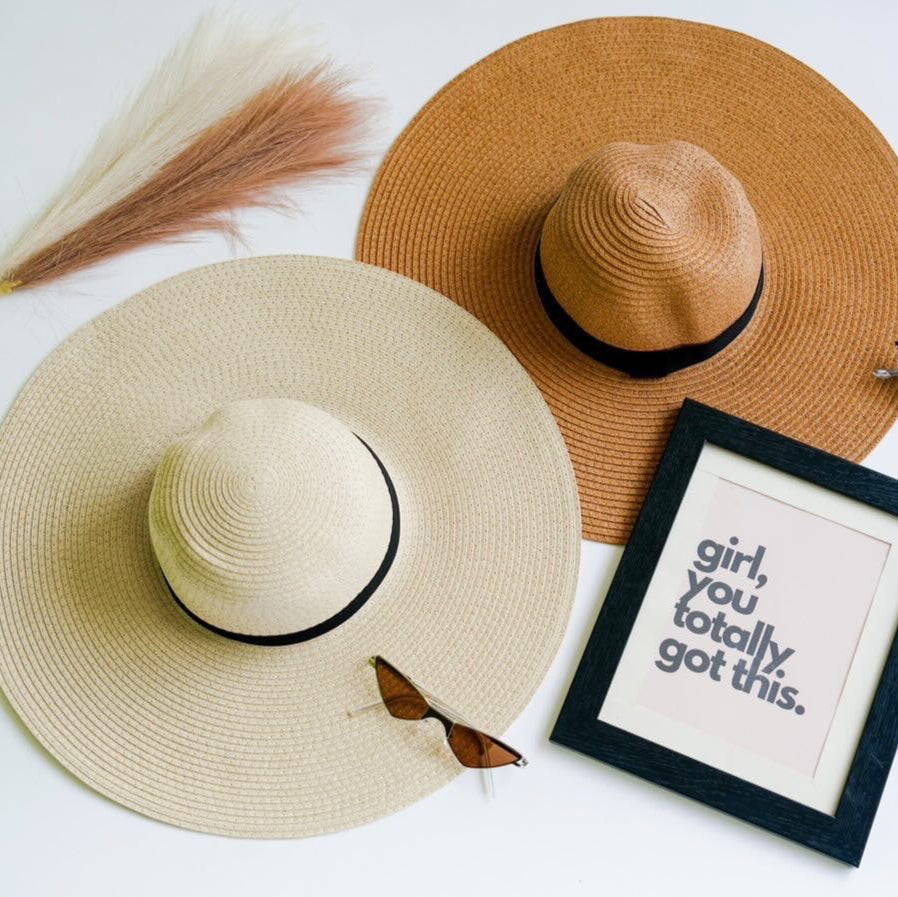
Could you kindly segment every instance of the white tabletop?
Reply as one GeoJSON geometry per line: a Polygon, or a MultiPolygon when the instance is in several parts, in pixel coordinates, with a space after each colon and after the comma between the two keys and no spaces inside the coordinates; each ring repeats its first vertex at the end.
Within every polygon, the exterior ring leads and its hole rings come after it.
{"type": "MultiPolygon", "coordinates": [[[[898,781],[888,783],[862,866],[858,871],[548,742],[549,732],[620,555],[618,548],[584,542],[579,592],[564,643],[538,694],[507,736],[532,759],[528,769],[501,771],[497,799],[486,803],[477,774],[469,774],[410,809],[360,829],[306,841],[239,841],[182,831],[139,816],[91,792],[51,759],[0,698],[0,894],[6,895],[295,894],[341,895],[470,894],[742,895],[804,893],[898,894],[898,781]]],[[[770,0],[725,4],[695,0],[591,2],[584,0],[305,0],[299,13],[320,24],[336,58],[358,65],[371,90],[388,98],[384,147],[442,84],[482,56],[517,37],[553,25],[598,15],[661,14],[715,23],[755,35],[797,56],[837,84],[898,147],[897,6],[888,0],[808,0],[787,5],[770,0]]],[[[104,119],[206,5],[203,0],[77,0],[3,0],[0,110],[0,226],[9,238],[83,156],[104,119]]],[[[304,214],[288,216],[265,212],[242,214],[248,247],[236,249],[221,237],[205,236],[186,246],[152,247],[90,270],[61,285],[0,299],[0,412],[5,410],[41,359],[81,323],[154,281],[195,266],[246,254],[307,253],[351,257],[358,220],[370,180],[367,176],[298,196],[304,214]]],[[[898,477],[898,438],[894,429],[866,463],[898,477]]],[[[285,8],[284,2],[242,1],[259,16],[285,8]]]]}

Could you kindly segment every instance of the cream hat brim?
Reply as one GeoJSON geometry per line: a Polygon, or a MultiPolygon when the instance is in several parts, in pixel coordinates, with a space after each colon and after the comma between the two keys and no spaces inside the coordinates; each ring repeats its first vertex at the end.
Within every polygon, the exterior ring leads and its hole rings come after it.
{"type": "MultiPolygon", "coordinates": [[[[585,538],[617,543],[627,540],[683,399],[687,396],[855,461],[865,457],[894,423],[898,410],[894,384],[875,380],[871,371],[893,363],[898,317],[898,160],[884,138],[858,108],[820,75],[776,48],[741,33],[682,20],[633,17],[582,21],[527,36],[484,58],[444,87],[416,116],[390,150],[372,189],[358,238],[357,257],[415,278],[455,300],[497,333],[529,371],[552,408],[568,444],[580,488],[585,538]],[[709,152],[740,181],[757,215],[763,240],[765,284],[756,314],[742,333],[714,358],[656,380],[635,379],[582,353],[557,330],[543,310],[534,281],[534,255],[545,219],[573,170],[608,142],[648,144],[687,140],[709,152]]],[[[584,209],[584,230],[594,224],[584,209]]]]}
{"type": "Polygon", "coordinates": [[[403,807],[447,782],[461,770],[433,726],[398,721],[379,711],[350,719],[346,711],[374,701],[378,692],[366,657],[380,652],[482,728],[499,735],[523,709],[557,652],[576,585],[580,523],[573,474],[562,438],[540,394],[512,356],[486,328],[453,303],[404,277],[358,263],[310,257],[249,259],[192,271],[156,285],[83,327],[44,362],[15,403],[0,431],[0,679],[11,704],[49,752],[95,790],[146,815],[188,828],[236,836],[306,836],[358,825],[403,807]],[[291,647],[260,647],[222,638],[194,623],[173,603],[155,563],[148,534],[147,504],[155,468],[169,444],[230,400],[288,396],[325,408],[376,449],[395,483],[403,519],[398,553],[385,581],[361,610],[335,631],[291,647]]]}

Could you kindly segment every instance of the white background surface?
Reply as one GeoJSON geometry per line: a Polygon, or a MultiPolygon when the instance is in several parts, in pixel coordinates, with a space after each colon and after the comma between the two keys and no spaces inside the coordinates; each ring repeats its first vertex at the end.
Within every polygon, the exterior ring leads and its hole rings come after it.
{"type": "MultiPolygon", "coordinates": [[[[432,894],[775,895],[793,893],[876,895],[898,893],[898,781],[889,782],[861,869],[853,871],[819,855],[547,742],[548,734],[621,552],[615,548],[585,542],[579,591],[566,640],[538,695],[507,737],[532,759],[528,769],[502,771],[497,801],[485,803],[476,774],[462,776],[446,789],[404,812],[361,829],[308,841],[260,842],[230,840],[177,830],[123,810],[79,784],[44,752],[0,699],[0,896],[26,895],[277,894],[432,894]]],[[[893,145],[898,147],[898,103],[896,99],[898,8],[889,2],[629,2],[566,0],[414,0],[310,0],[297,8],[302,19],[322,23],[329,46],[340,60],[360,66],[370,91],[388,98],[383,148],[439,86],[488,52],[526,33],[581,18],[617,14],[660,14],[700,20],[742,30],[786,50],[824,74],[866,111],[893,145]]],[[[83,156],[104,119],[206,5],[202,0],[0,0],[2,53],[0,86],[0,237],[9,238],[83,156]]],[[[0,412],[6,409],[41,358],[78,325],[148,284],[187,268],[232,257],[234,250],[220,237],[201,237],[188,246],[150,248],[104,265],[55,287],[0,299],[0,412]]],[[[369,177],[302,195],[303,214],[286,217],[264,211],[243,215],[249,245],[238,254],[296,252],[350,257],[369,177]]],[[[866,463],[898,476],[898,438],[893,430],[866,463]]],[[[244,2],[239,5],[260,15],[285,9],[283,2],[244,2]]]]}

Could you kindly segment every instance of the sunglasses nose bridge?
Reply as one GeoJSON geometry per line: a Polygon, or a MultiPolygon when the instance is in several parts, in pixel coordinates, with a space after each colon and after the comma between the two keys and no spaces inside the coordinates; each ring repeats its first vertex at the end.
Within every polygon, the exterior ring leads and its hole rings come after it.
{"type": "Polygon", "coordinates": [[[448,740],[454,725],[453,721],[432,707],[429,707],[427,712],[422,719],[436,719],[441,723],[445,731],[445,735],[448,740]]]}

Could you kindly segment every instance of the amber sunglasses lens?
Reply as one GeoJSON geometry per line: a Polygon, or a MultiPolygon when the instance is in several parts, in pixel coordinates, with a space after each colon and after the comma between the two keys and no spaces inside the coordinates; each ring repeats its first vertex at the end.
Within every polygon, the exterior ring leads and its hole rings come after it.
{"type": "Polygon", "coordinates": [[[375,667],[378,684],[382,699],[390,714],[396,718],[408,720],[420,720],[425,716],[429,708],[428,702],[408,679],[382,658],[378,657],[375,660],[375,667]]]}
{"type": "Polygon", "coordinates": [[[522,756],[517,752],[493,738],[464,725],[454,724],[448,739],[452,751],[463,766],[470,768],[496,768],[513,764],[521,760],[522,756]]]}

